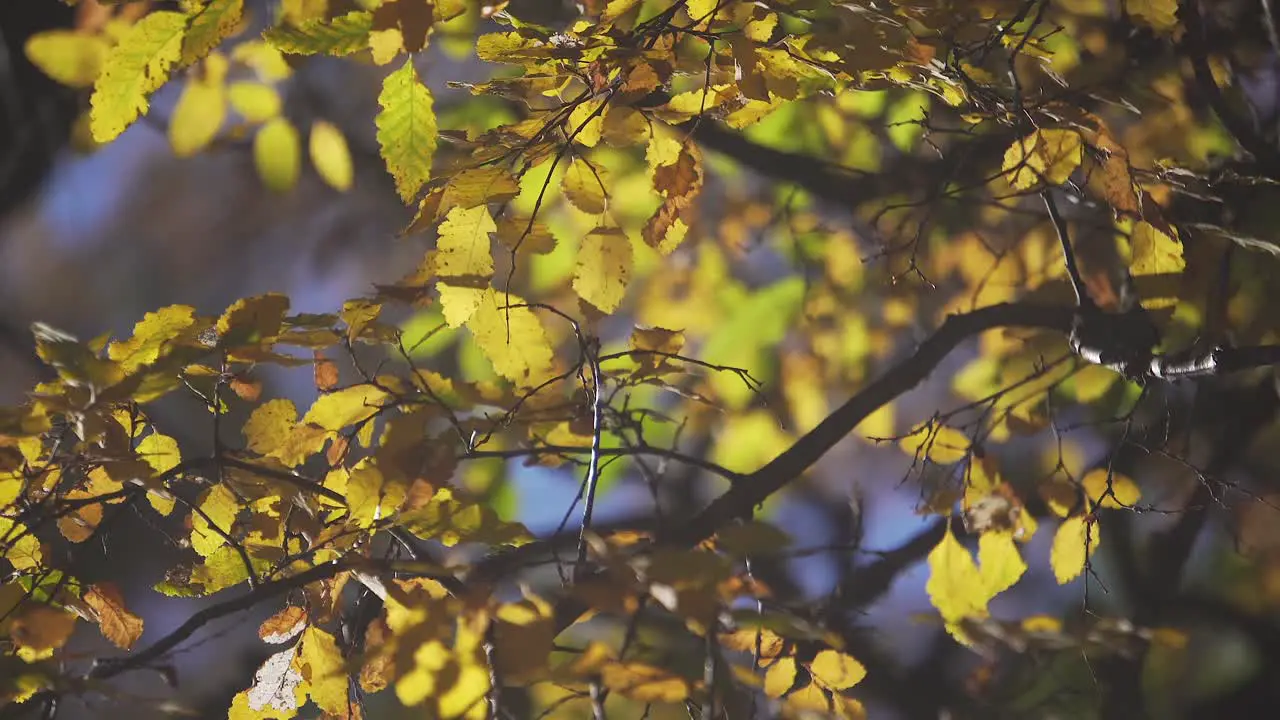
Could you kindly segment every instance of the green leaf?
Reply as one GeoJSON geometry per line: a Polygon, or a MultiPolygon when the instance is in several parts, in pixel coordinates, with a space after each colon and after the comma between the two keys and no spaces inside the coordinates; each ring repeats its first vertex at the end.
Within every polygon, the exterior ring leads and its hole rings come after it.
{"type": "Polygon", "coordinates": [[[180,58],[187,19],[184,13],[155,10],[124,33],[119,42],[108,54],[91,96],[90,129],[95,141],[105,143],[116,138],[143,113],[148,110],[148,97],[168,80],[170,71],[180,58]]]}
{"type": "Polygon", "coordinates": [[[192,17],[189,23],[182,49],[181,61],[183,65],[190,65],[205,57],[242,25],[244,0],[209,0],[192,17]]]}
{"type": "Polygon", "coordinates": [[[354,11],[330,20],[311,20],[296,27],[278,26],[269,29],[262,34],[266,41],[281,52],[301,55],[324,54],[335,56],[347,55],[367,48],[373,24],[373,15],[365,11],[354,11]]]}
{"type": "Polygon", "coordinates": [[[412,201],[429,178],[437,140],[437,128],[432,95],[419,78],[413,64],[413,58],[409,56],[401,68],[389,74],[385,79],[378,100],[382,109],[376,117],[377,137],[385,161],[402,199],[407,203],[412,201]]]}

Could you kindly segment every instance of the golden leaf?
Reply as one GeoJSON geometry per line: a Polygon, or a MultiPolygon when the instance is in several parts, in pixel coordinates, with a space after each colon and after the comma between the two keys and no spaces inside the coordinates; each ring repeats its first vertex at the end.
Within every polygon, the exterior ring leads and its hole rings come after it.
{"type": "Polygon", "coordinates": [[[90,129],[95,141],[105,143],[116,138],[143,113],[148,110],[148,97],[168,80],[170,70],[179,59],[188,17],[183,13],[167,11],[153,11],[123,34],[118,43],[106,56],[101,74],[97,77],[91,98],[90,129]]]}
{"type": "Polygon", "coordinates": [[[126,609],[122,596],[116,587],[108,583],[93,584],[85,593],[82,600],[93,609],[104,637],[123,650],[131,649],[143,632],[143,620],[126,609]]]}
{"type": "Polygon", "coordinates": [[[1055,534],[1051,548],[1050,563],[1058,583],[1063,584],[1071,581],[1083,572],[1087,559],[1097,548],[1100,542],[1097,524],[1088,522],[1083,516],[1078,515],[1065,518],[1055,534]]]}
{"type": "Polygon", "coordinates": [[[583,299],[604,313],[613,313],[624,299],[632,271],[633,253],[631,242],[621,229],[610,227],[597,227],[585,236],[579,248],[573,283],[574,291],[583,299]]]}
{"type": "Polygon", "coordinates": [[[255,136],[253,149],[255,162],[259,174],[267,187],[278,192],[287,191],[295,186],[299,178],[301,167],[301,157],[300,138],[297,130],[285,117],[275,117],[262,126],[255,136]]]}

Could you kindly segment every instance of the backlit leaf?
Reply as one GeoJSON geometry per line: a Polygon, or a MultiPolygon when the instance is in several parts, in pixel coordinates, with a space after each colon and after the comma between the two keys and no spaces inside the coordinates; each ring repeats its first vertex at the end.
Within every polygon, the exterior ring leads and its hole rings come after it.
{"type": "Polygon", "coordinates": [[[958,462],[964,458],[969,450],[970,440],[963,432],[946,426],[936,426],[931,428],[924,426],[914,430],[898,442],[902,450],[912,457],[921,456],[940,464],[949,464],[958,462]]]}
{"type": "Polygon", "coordinates": [[[226,544],[225,535],[229,532],[240,509],[239,504],[235,496],[226,485],[218,484],[206,491],[197,505],[202,513],[192,512],[191,517],[191,547],[202,556],[208,557],[226,544]]]}
{"type": "Polygon", "coordinates": [[[189,65],[206,56],[242,25],[244,0],[208,0],[190,19],[182,51],[182,64],[189,65]]]}
{"type": "Polygon", "coordinates": [[[1087,559],[1097,548],[1100,541],[1097,523],[1090,523],[1082,516],[1076,515],[1064,519],[1055,534],[1051,548],[1050,563],[1058,583],[1063,584],[1071,581],[1083,572],[1087,559]]]}
{"type": "Polygon", "coordinates": [[[53,79],[67,86],[79,88],[91,86],[97,78],[109,53],[110,47],[105,38],[82,32],[67,30],[48,30],[30,35],[25,46],[25,53],[30,62],[53,79]]]}
{"type": "Polygon", "coordinates": [[[604,313],[612,313],[617,309],[625,296],[632,270],[633,258],[631,241],[621,229],[609,227],[598,227],[584,237],[579,247],[573,285],[575,292],[583,299],[604,313]]]}
{"type": "Polygon", "coordinates": [[[448,283],[450,278],[470,278],[469,282],[455,283],[471,286],[488,284],[480,281],[486,280],[495,272],[491,247],[491,234],[498,229],[485,205],[467,208],[455,207],[449,210],[445,220],[438,229],[437,250],[433,258],[432,269],[448,283]]]}
{"type": "Polygon", "coordinates": [[[984,533],[979,537],[978,558],[981,582],[989,599],[1015,585],[1028,568],[1015,543],[1013,531],[1007,530],[993,530],[984,533]]]}
{"type": "Polygon", "coordinates": [[[170,71],[180,57],[188,17],[181,12],[154,11],[147,15],[125,33],[107,55],[91,96],[90,126],[94,139],[100,143],[112,141],[148,109],[148,97],[168,80],[170,71]]]}
{"type": "Polygon", "coordinates": [[[386,76],[378,99],[381,109],[376,118],[377,138],[389,171],[395,180],[398,192],[405,202],[411,202],[430,176],[432,159],[436,146],[437,129],[431,94],[419,78],[413,63],[413,58],[409,56],[401,68],[386,76]]]}
{"type": "Polygon", "coordinates": [[[282,446],[291,433],[297,421],[297,413],[292,401],[285,399],[273,399],[255,408],[244,425],[242,431],[249,449],[255,452],[265,455],[282,446]]]}
{"type": "Polygon", "coordinates": [[[829,689],[837,691],[846,689],[859,683],[867,674],[866,668],[854,658],[835,650],[827,649],[819,652],[810,663],[809,669],[816,680],[829,689]]]}
{"type": "Polygon", "coordinates": [[[300,649],[296,662],[300,673],[306,683],[309,697],[320,709],[335,716],[346,716],[348,706],[348,681],[345,661],[333,635],[312,625],[305,630],[299,642],[300,649]]]}
{"type": "Polygon", "coordinates": [[[1132,508],[1140,499],[1141,493],[1136,483],[1127,476],[1117,472],[1110,472],[1105,468],[1097,468],[1089,472],[1082,478],[1081,483],[1089,499],[1104,508],[1132,508]]]}
{"type": "Polygon", "coordinates": [[[385,391],[370,384],[361,384],[339,390],[323,395],[315,401],[303,418],[303,423],[317,426],[325,430],[335,432],[370,418],[382,408],[381,403],[388,397],[385,391]]]}
{"type": "Polygon", "coordinates": [[[1134,225],[1130,238],[1132,250],[1131,272],[1136,276],[1143,275],[1181,272],[1186,267],[1182,244],[1148,222],[1140,221],[1134,225]]]}
{"type": "MultiPolygon", "coordinates": [[[[183,89],[169,123],[169,140],[175,155],[179,157],[188,157],[204,149],[214,140],[225,119],[227,108],[227,97],[221,78],[207,77],[190,79],[183,89]]],[[[220,61],[225,65],[225,58],[220,61]]]]}
{"type": "Polygon", "coordinates": [[[607,202],[605,189],[607,185],[605,172],[601,167],[591,165],[580,158],[575,158],[566,170],[562,182],[562,188],[566,198],[577,208],[589,214],[599,214],[604,212],[607,202]]]}
{"type": "Polygon", "coordinates": [[[554,354],[541,321],[531,308],[523,307],[508,307],[524,301],[514,295],[506,296],[491,289],[486,290],[474,313],[467,323],[479,348],[490,361],[497,373],[521,387],[532,387],[540,384],[554,375],[554,354]]]}
{"type": "Polygon", "coordinates": [[[987,604],[990,598],[973,557],[948,530],[939,543],[928,555],[930,574],[925,588],[932,603],[946,622],[953,623],[967,617],[984,617],[987,612],[987,604]]]}
{"type": "Polygon", "coordinates": [[[345,137],[337,127],[328,121],[318,120],[312,124],[309,139],[309,149],[311,160],[318,173],[325,182],[336,190],[343,191],[350,189],[354,179],[354,170],[351,155],[345,137]]]}
{"type": "Polygon", "coordinates": [[[304,22],[295,27],[277,26],[269,29],[262,35],[271,45],[282,52],[305,55],[321,53],[336,56],[346,55],[365,49],[369,41],[369,34],[373,25],[373,15],[364,11],[353,11],[329,20],[316,19],[304,22]]]}
{"type": "Polygon", "coordinates": [[[1002,168],[1012,186],[1018,189],[1029,189],[1043,182],[1052,185],[1062,184],[1083,161],[1083,143],[1078,131],[1065,129],[1040,129],[1025,137],[1015,141],[1005,153],[1002,168]]]}
{"type": "Polygon", "coordinates": [[[299,132],[286,118],[276,117],[266,123],[254,137],[254,160],[260,176],[267,187],[278,192],[287,191],[295,186],[299,178],[301,166],[301,153],[299,132]]]}
{"type": "Polygon", "coordinates": [[[283,101],[278,90],[271,85],[257,82],[242,81],[230,84],[226,91],[232,108],[250,123],[261,124],[279,116],[283,108],[283,101]]]}
{"type": "Polygon", "coordinates": [[[126,609],[122,596],[116,587],[107,583],[99,583],[90,587],[83,596],[85,603],[94,610],[104,637],[123,650],[131,649],[143,632],[143,620],[126,609]]]}

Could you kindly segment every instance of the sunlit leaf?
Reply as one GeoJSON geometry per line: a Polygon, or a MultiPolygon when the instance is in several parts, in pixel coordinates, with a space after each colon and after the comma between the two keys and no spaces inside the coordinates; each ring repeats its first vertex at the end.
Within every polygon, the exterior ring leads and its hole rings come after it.
{"type": "Polygon", "coordinates": [[[1100,542],[1099,529],[1096,523],[1091,523],[1083,516],[1076,515],[1064,519],[1055,534],[1051,548],[1050,563],[1058,583],[1063,584],[1069,582],[1081,574],[1085,567],[1087,558],[1096,550],[1100,542]]]}
{"type": "Polygon", "coordinates": [[[148,109],[148,97],[168,80],[170,70],[180,58],[188,18],[181,12],[156,11],[148,14],[125,33],[107,55],[101,73],[96,79],[91,99],[90,126],[94,139],[101,144],[114,139],[148,109]]]}
{"type": "Polygon", "coordinates": [[[104,637],[123,650],[131,649],[143,632],[143,620],[126,609],[121,593],[115,586],[108,583],[100,583],[92,586],[86,591],[83,597],[86,604],[94,610],[104,637]]]}
{"type": "Polygon", "coordinates": [[[386,76],[378,99],[381,109],[376,118],[377,138],[389,171],[395,180],[398,192],[405,202],[411,201],[430,176],[432,159],[435,151],[437,130],[432,95],[418,77],[412,57],[408,57],[402,67],[386,76]]]}
{"type": "Polygon", "coordinates": [[[1060,185],[1083,163],[1083,143],[1078,131],[1065,129],[1040,129],[1025,137],[1017,140],[1005,152],[1002,168],[1012,186],[1019,189],[1028,189],[1040,184],[1060,185]]]}
{"type": "Polygon", "coordinates": [[[809,669],[816,680],[829,689],[839,691],[853,686],[860,682],[868,674],[864,665],[848,655],[834,650],[827,649],[819,652],[810,663],[809,669]]]}
{"type": "Polygon", "coordinates": [[[276,117],[267,122],[256,134],[254,140],[254,159],[260,176],[267,187],[278,192],[286,191],[293,188],[297,183],[301,168],[301,154],[299,131],[284,117],[276,117]]]}
{"type": "Polygon", "coordinates": [[[66,30],[47,30],[29,36],[25,46],[25,54],[32,64],[58,82],[73,87],[89,87],[96,81],[111,48],[105,38],[81,32],[66,30]]]}
{"type": "Polygon", "coordinates": [[[297,26],[277,26],[269,29],[262,35],[272,46],[283,52],[306,55],[322,53],[327,55],[342,56],[367,48],[373,23],[373,14],[363,11],[353,11],[329,20],[315,19],[304,22],[297,26]]]}
{"type": "Polygon", "coordinates": [[[1081,484],[1090,500],[1105,508],[1132,508],[1140,499],[1141,493],[1136,483],[1126,475],[1103,468],[1097,468],[1086,474],[1081,480],[1081,484]]]}
{"type": "Polygon", "coordinates": [[[573,284],[574,289],[580,297],[603,312],[609,313],[616,310],[625,296],[633,265],[632,245],[625,233],[619,229],[610,227],[598,227],[584,237],[579,248],[573,284]]]}
{"type": "Polygon", "coordinates": [[[309,151],[312,163],[323,180],[336,190],[343,191],[350,189],[354,179],[354,170],[350,152],[344,135],[334,124],[323,120],[317,120],[312,124],[309,137],[309,151]]]}

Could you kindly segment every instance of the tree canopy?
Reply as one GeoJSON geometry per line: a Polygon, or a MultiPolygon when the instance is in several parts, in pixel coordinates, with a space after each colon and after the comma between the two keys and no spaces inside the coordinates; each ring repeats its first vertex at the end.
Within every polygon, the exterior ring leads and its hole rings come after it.
{"type": "MultiPolygon", "coordinates": [[[[182,686],[169,661],[248,609],[267,610],[258,658],[224,710],[230,718],[394,717],[393,704],[421,718],[927,716],[1175,717],[1196,707],[1225,712],[1274,695],[1280,647],[1275,461],[1280,284],[1280,39],[1270,0],[582,0],[577,3],[357,0],[82,1],[75,26],[33,33],[22,48],[36,68],[87,98],[72,134],[90,150],[135,130],[164,133],[178,158],[229,146],[250,156],[263,191],[288,195],[306,173],[349,193],[366,133],[411,217],[394,243],[424,242],[421,262],[324,314],[296,312],[280,292],[244,297],[215,315],[179,303],[147,312],[127,335],[82,339],[37,321],[30,337],[47,376],[0,423],[0,713],[141,702],[122,682],[141,673],[182,686]],[[353,128],[291,106],[298,69],[315,62],[357,63],[380,81],[371,127],[353,128]],[[185,560],[136,588],[76,558],[137,522],[185,560]],[[896,621],[937,629],[924,659],[905,657],[866,612],[918,569],[930,611],[900,610],[896,621]],[[869,546],[861,496],[905,497],[921,520],[898,546],[869,546]],[[556,532],[532,532],[521,518],[538,499],[518,491],[536,473],[580,484],[556,532]],[[137,606],[152,595],[200,600],[174,629],[157,632],[137,606]],[[784,518],[787,501],[836,530],[831,544],[807,546],[784,518]],[[1191,651],[1228,653],[1220,629],[1236,633],[1250,658],[1216,674],[1191,651]],[[798,578],[805,555],[830,558],[830,577],[816,597],[798,578]],[[310,398],[285,397],[273,368],[312,375],[310,398]],[[630,512],[598,520],[601,504],[635,487],[630,512]],[[71,637],[91,630],[110,643],[85,652],[71,637]],[[202,430],[194,435],[165,425],[176,411],[202,430]],[[162,88],[176,93],[171,109],[153,107],[162,88]]],[[[169,714],[190,710],[179,696],[146,703],[169,714]]]]}

